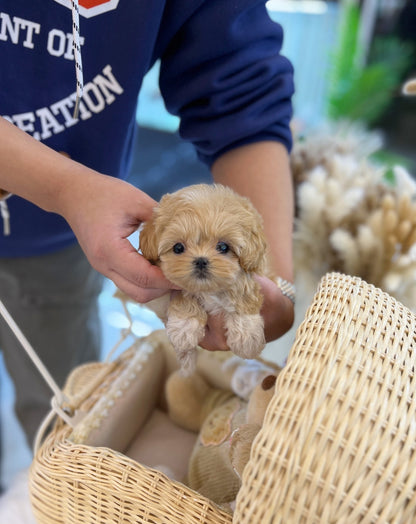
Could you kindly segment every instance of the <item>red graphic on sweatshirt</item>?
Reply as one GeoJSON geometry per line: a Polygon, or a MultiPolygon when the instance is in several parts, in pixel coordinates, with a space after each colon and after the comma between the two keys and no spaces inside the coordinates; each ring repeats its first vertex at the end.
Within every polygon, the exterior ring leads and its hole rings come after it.
{"type": "Polygon", "coordinates": [[[79,4],[80,6],[85,8],[88,9],[104,4],[109,3],[112,1],[110,0],[79,0],[79,4]]]}
{"type": "MultiPolygon", "coordinates": [[[[78,0],[79,9],[79,13],[81,17],[90,18],[107,12],[116,9],[120,0],[78,0]]],[[[72,10],[72,4],[71,0],[53,0],[56,2],[72,10]]]]}

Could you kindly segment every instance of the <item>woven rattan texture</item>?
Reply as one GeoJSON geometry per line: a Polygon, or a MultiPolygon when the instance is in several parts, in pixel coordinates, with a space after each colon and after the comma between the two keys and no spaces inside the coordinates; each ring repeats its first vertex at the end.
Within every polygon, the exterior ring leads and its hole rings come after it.
{"type": "MultiPolygon", "coordinates": [[[[138,523],[155,524],[230,524],[232,517],[209,500],[178,482],[173,482],[163,474],[146,467],[111,449],[74,444],[69,438],[72,429],[60,421],[45,441],[32,464],[30,478],[30,491],[33,510],[39,524],[134,524],[138,523]]],[[[120,356],[116,365],[95,366],[102,376],[102,380],[80,405],[82,410],[92,409],[95,403],[105,396],[116,378],[127,366],[133,354],[129,349],[120,356]]],[[[67,383],[66,392],[77,391],[80,385],[95,382],[91,374],[95,367],[87,366],[76,370],[67,383]],[[81,377],[84,369],[87,380],[81,377]]]]}
{"type": "MultiPolygon", "coordinates": [[[[275,394],[268,408],[263,427],[254,443],[250,460],[245,470],[233,522],[237,524],[316,523],[325,524],[386,523],[392,524],[416,522],[416,414],[414,360],[416,318],[412,313],[388,295],[356,278],[331,273],[325,277],[299,329],[286,366],[278,377],[275,394]]],[[[109,449],[75,445],[67,438],[71,430],[60,422],[44,443],[32,466],[31,479],[32,502],[39,524],[147,523],[152,524],[231,524],[231,517],[205,498],[182,485],[109,449]]],[[[113,370],[97,390],[102,394],[117,371],[113,370]]]]}
{"type": "Polygon", "coordinates": [[[221,510],[208,500],[178,483],[170,481],[165,475],[140,465],[124,456],[106,448],[94,448],[73,444],[64,437],[68,429],[62,428],[50,435],[37,458],[36,474],[32,476],[32,503],[38,522],[42,524],[76,524],[109,523],[126,524],[141,523],[162,524],[166,523],[179,524],[193,523],[214,524],[231,523],[231,516],[221,510]]]}
{"type": "Polygon", "coordinates": [[[250,461],[245,470],[233,522],[240,524],[303,523],[339,524],[370,523],[416,523],[416,412],[414,364],[415,360],[415,316],[391,297],[357,278],[331,274],[325,277],[299,329],[286,366],[278,378],[274,397],[268,409],[263,427],[254,444],[250,461]]]}

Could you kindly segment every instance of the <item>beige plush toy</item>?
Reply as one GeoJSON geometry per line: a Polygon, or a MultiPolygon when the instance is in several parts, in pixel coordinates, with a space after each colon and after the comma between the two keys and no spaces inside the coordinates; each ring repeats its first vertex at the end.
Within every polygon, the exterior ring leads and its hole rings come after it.
{"type": "Polygon", "coordinates": [[[273,394],[276,375],[267,376],[253,391],[248,402],[229,392],[210,386],[198,372],[186,377],[179,371],[169,377],[166,387],[168,412],[173,421],[184,428],[200,432],[189,461],[187,485],[217,503],[225,505],[234,501],[241,484],[241,474],[248,460],[252,441],[260,429],[268,403],[273,394]]]}
{"type": "Polygon", "coordinates": [[[248,403],[245,418],[245,423],[237,428],[233,433],[231,441],[230,458],[234,469],[240,480],[245,466],[249,460],[252,442],[262,427],[264,416],[268,405],[274,393],[274,388],[277,377],[276,375],[269,375],[255,388],[248,403]]]}

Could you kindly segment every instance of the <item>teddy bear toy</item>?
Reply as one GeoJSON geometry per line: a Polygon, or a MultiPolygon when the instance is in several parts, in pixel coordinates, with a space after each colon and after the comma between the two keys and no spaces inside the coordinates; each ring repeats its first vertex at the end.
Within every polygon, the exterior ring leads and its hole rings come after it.
{"type": "Polygon", "coordinates": [[[241,477],[244,467],[248,461],[252,442],[261,428],[263,420],[269,401],[273,395],[276,375],[268,375],[253,390],[247,401],[228,391],[212,387],[197,371],[190,375],[184,375],[180,370],[170,376],[166,384],[166,396],[169,416],[177,425],[199,433],[189,461],[186,485],[218,504],[228,506],[234,502],[241,484],[241,477]]]}

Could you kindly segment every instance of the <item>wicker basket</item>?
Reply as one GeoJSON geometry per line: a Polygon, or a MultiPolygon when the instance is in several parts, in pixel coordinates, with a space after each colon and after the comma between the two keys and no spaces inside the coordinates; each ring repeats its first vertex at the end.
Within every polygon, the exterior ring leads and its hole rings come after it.
{"type": "MultiPolygon", "coordinates": [[[[415,316],[391,297],[357,278],[331,274],[325,277],[298,331],[287,365],[278,377],[275,393],[267,412],[263,427],[254,442],[249,463],[245,469],[233,517],[209,500],[154,470],[145,467],[108,447],[76,444],[70,436],[74,431],[62,422],[58,422],[36,456],[31,469],[31,499],[39,524],[123,523],[182,524],[235,523],[239,524],[312,523],[416,523],[416,409],[414,375],[415,316]]],[[[73,381],[90,389],[85,400],[77,399],[86,412],[105,396],[123,370],[129,367],[127,355],[110,367],[93,371],[94,381],[102,373],[98,385],[81,370],[73,381]]]]}

